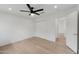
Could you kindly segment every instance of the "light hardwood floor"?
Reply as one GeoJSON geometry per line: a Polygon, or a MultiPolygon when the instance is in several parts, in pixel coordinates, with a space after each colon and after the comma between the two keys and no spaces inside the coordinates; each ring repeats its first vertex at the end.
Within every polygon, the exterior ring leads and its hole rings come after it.
{"type": "Polygon", "coordinates": [[[71,50],[64,44],[63,45],[57,42],[55,42],[55,43],[41,38],[35,37],[31,37],[33,38],[26,39],[22,41],[15,43],[11,44],[1,47],[0,48],[0,53],[4,54],[8,53],[6,54],[11,54],[15,53],[20,54],[28,54],[26,53],[33,54],[70,54],[75,53],[71,50]]]}

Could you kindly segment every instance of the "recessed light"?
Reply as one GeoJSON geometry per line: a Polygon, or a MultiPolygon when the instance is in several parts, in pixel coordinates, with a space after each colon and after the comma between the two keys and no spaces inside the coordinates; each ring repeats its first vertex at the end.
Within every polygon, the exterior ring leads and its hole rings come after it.
{"type": "Polygon", "coordinates": [[[56,4],[54,7],[54,8],[58,8],[56,4]]]}
{"type": "Polygon", "coordinates": [[[12,8],[8,8],[10,12],[12,9],[12,8]]]}

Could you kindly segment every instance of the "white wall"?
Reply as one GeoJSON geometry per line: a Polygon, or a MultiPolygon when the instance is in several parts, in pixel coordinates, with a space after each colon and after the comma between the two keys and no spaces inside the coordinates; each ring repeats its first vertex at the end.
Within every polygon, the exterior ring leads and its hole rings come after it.
{"type": "Polygon", "coordinates": [[[33,36],[34,32],[34,21],[27,19],[25,19],[25,18],[14,15],[9,14],[0,12],[0,46],[13,42],[19,41],[25,39],[26,39],[33,36]]]}
{"type": "Polygon", "coordinates": [[[39,21],[36,22],[36,35],[38,37],[44,38],[51,41],[55,41],[55,38],[57,38],[55,37],[56,36],[56,24],[55,24],[55,19],[53,19],[51,16],[50,18],[42,18],[43,20],[39,21]],[[45,20],[43,21],[43,20],[45,20]]]}

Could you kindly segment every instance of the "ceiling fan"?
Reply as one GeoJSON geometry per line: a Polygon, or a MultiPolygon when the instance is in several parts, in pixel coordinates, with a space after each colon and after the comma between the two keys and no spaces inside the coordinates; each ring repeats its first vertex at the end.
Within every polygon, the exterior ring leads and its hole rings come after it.
{"type": "Polygon", "coordinates": [[[44,10],[45,9],[40,9],[34,10],[34,7],[31,7],[30,4],[26,4],[26,5],[29,9],[29,11],[25,10],[20,10],[20,12],[29,12],[30,14],[28,15],[37,14],[35,15],[39,15],[41,14],[37,12],[39,12],[44,10]]]}

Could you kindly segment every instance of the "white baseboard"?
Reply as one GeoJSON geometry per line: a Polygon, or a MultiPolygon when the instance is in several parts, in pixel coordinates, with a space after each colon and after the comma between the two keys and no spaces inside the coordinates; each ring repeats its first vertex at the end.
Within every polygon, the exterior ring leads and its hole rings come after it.
{"type": "Polygon", "coordinates": [[[7,42],[2,42],[0,43],[0,47],[3,46],[10,44],[11,44],[24,40],[32,37],[33,36],[29,37],[28,37],[24,39],[22,39],[16,40],[18,39],[7,42]]]}

